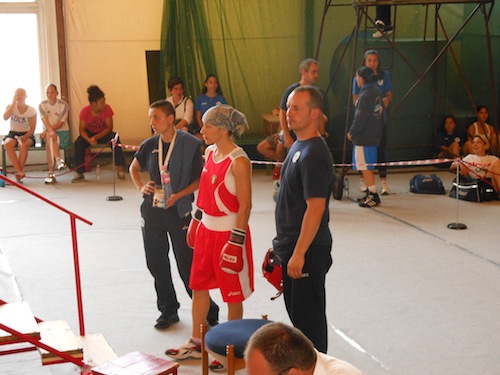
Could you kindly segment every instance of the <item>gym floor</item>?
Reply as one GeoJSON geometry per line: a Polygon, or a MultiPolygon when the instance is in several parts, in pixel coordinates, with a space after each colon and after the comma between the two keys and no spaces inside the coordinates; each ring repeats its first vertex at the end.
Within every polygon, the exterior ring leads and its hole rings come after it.
{"type": "MultiPolygon", "coordinates": [[[[409,179],[417,173],[432,173],[428,170],[394,171],[389,173],[390,196],[382,196],[382,205],[374,209],[360,208],[354,200],[360,195],[357,175],[348,175],[351,196],[330,202],[330,227],[334,236],[333,265],[327,277],[329,338],[329,354],[352,363],[369,375],[474,374],[500,374],[500,235],[499,224],[500,202],[470,203],[436,195],[416,195],[409,192],[409,179]],[[466,224],[466,230],[450,230],[446,225],[458,222],[466,224]]],[[[92,226],[77,221],[86,333],[102,333],[118,355],[140,351],[164,358],[164,349],[184,343],[191,333],[190,301],[173,266],[180,306],[179,313],[181,321],[165,331],[154,330],[153,326],[158,315],[152,278],[146,268],[140,226],[139,204],[143,200],[129,178],[113,183],[111,166],[105,166],[98,182],[94,171],[87,173],[85,183],[71,184],[71,173],[59,176],[56,185],[44,185],[45,171],[35,168],[27,173],[24,186],[92,222],[92,226]],[[107,196],[121,196],[121,201],[106,201],[107,196]]],[[[44,320],[66,320],[75,332],[79,332],[69,220],[67,216],[15,187],[0,188],[0,205],[3,218],[0,233],[0,298],[9,301],[27,300],[36,316],[44,320]]],[[[253,179],[253,207],[250,223],[253,235],[256,291],[245,304],[245,316],[254,318],[266,314],[270,320],[289,322],[282,298],[271,301],[275,289],[261,276],[260,265],[275,233],[272,177],[262,169],[255,169],[253,179]]],[[[42,366],[37,351],[0,357],[0,374],[79,374],[79,369],[70,364],[42,366]]],[[[179,374],[201,374],[199,359],[182,361],[179,374]]],[[[454,175],[448,171],[430,168],[443,180],[448,193],[454,175]]],[[[226,308],[221,304],[221,322],[226,320],[226,308]]],[[[218,291],[213,291],[214,300],[221,302],[218,291]]]]}

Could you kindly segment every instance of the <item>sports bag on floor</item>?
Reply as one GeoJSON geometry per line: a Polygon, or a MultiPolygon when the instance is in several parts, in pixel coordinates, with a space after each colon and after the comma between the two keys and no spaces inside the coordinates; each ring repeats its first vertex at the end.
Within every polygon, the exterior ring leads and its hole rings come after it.
{"type": "Polygon", "coordinates": [[[445,190],[443,184],[440,178],[436,174],[426,175],[418,174],[410,179],[410,191],[417,194],[434,194],[445,195],[445,190]]]}
{"type": "MultiPolygon", "coordinates": [[[[471,177],[460,177],[458,185],[458,199],[463,200],[474,202],[479,202],[490,201],[494,200],[496,194],[494,189],[489,183],[482,180],[470,178],[471,177]]],[[[450,197],[455,198],[457,197],[457,184],[456,179],[454,179],[452,188],[449,195],[450,197]]],[[[490,183],[491,179],[487,179],[490,183]]]]}

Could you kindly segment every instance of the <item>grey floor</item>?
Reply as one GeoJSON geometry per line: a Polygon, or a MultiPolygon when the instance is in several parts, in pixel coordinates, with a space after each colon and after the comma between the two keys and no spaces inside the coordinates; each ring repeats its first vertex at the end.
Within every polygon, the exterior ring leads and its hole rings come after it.
{"type": "MultiPolygon", "coordinates": [[[[409,193],[408,182],[416,171],[402,173],[391,173],[389,179],[393,194],[383,198],[382,205],[375,209],[361,209],[350,199],[330,202],[331,228],[334,236],[333,265],[327,280],[328,299],[329,353],[352,363],[369,375],[474,374],[500,374],[500,202],[481,203],[458,202],[446,196],[428,196],[409,193]],[[458,221],[469,227],[462,231],[449,230],[447,225],[458,221]]],[[[157,317],[152,279],[146,268],[141,237],[139,209],[141,198],[130,180],[118,181],[113,192],[111,168],[107,166],[98,183],[93,172],[88,173],[86,183],[70,184],[71,174],[60,176],[55,186],[43,185],[44,171],[31,171],[24,185],[92,222],[92,226],[77,222],[82,279],[86,332],[103,334],[118,355],[138,350],[162,357],[165,349],[183,343],[190,334],[190,302],[175,272],[176,285],[181,304],[180,312],[181,322],[161,333],[152,327],[157,317]],[[123,196],[123,201],[109,202],[105,198],[112,195],[123,196]]],[[[3,218],[0,233],[0,298],[10,301],[22,299],[28,301],[35,315],[45,320],[66,320],[77,333],[78,327],[70,233],[68,217],[22,191],[10,186],[0,189],[0,207],[3,218]]],[[[282,299],[270,301],[275,292],[260,274],[260,263],[274,235],[274,204],[271,197],[273,180],[264,170],[255,170],[253,181],[253,208],[251,218],[256,269],[256,291],[245,304],[245,317],[258,317],[265,313],[273,320],[289,322],[282,299]]],[[[42,367],[36,351],[23,354],[0,356],[0,374],[76,374],[79,370],[70,364],[42,367]]],[[[189,360],[181,363],[179,374],[201,374],[199,361],[189,360]]],[[[357,176],[349,175],[351,199],[358,196],[357,176]]],[[[454,176],[446,171],[438,171],[448,190],[454,176]]],[[[217,291],[212,294],[220,302],[217,291]]],[[[225,308],[220,319],[225,320],[225,308]]]]}

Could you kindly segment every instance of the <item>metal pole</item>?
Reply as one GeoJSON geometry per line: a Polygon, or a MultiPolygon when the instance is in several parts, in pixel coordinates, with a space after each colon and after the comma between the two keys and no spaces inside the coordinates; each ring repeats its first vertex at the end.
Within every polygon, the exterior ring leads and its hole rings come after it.
{"type": "Polygon", "coordinates": [[[458,222],[459,210],[459,178],[460,174],[459,172],[460,168],[460,164],[458,164],[456,170],[457,170],[456,175],[456,219],[455,223],[451,223],[446,226],[450,229],[465,229],[468,227],[464,224],[458,222]]]}
{"type": "Polygon", "coordinates": [[[115,150],[116,142],[116,138],[117,137],[113,138],[111,142],[112,146],[112,160],[113,168],[112,166],[113,184],[113,195],[106,198],[106,200],[111,201],[119,201],[123,199],[121,196],[117,196],[115,193],[115,167],[115,150]]]}

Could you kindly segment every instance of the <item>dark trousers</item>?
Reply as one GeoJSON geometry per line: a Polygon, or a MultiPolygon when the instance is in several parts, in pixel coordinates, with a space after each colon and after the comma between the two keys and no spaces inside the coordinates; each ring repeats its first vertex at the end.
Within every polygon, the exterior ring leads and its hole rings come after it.
{"type": "Polygon", "coordinates": [[[291,279],[286,272],[287,260],[283,267],[283,282],[284,298],[287,311],[293,325],[301,331],[311,340],[317,350],[326,354],[328,345],[328,329],[326,315],[326,302],[325,281],[326,275],[332,264],[331,252],[331,245],[325,246],[311,246],[306,253],[303,273],[308,274],[304,277],[299,279],[291,279]]]}
{"type": "MultiPolygon", "coordinates": [[[[176,207],[165,209],[151,207],[151,200],[143,200],[141,207],[141,215],[143,219],[142,232],[147,266],[154,279],[154,284],[157,296],[157,307],[162,314],[169,315],[176,313],[180,305],[177,298],[173,283],[169,255],[170,246],[169,237],[171,242],[180,277],[189,296],[192,297],[192,291],[189,287],[190,274],[193,255],[193,250],[186,244],[186,234],[191,218],[191,214],[183,218],[179,218],[176,207]]],[[[219,307],[211,299],[207,320],[218,320],[219,307]]]]}
{"type": "Polygon", "coordinates": [[[376,20],[380,20],[383,21],[386,26],[392,25],[391,24],[391,7],[388,5],[383,5],[379,6],[376,6],[376,20]]]}
{"type": "MultiPolygon", "coordinates": [[[[75,163],[77,167],[76,172],[81,174],[85,172],[85,151],[90,145],[83,137],[79,136],[75,142],[75,149],[74,151],[75,163]]],[[[115,146],[115,165],[120,166],[125,166],[125,161],[123,151],[120,146],[115,146]]],[[[105,144],[109,142],[115,136],[115,132],[110,132],[105,136],[98,140],[98,144],[105,144]]],[[[98,133],[94,133],[87,131],[88,136],[91,137],[98,133]]],[[[119,137],[116,143],[120,143],[119,137]]],[[[112,145],[109,146],[112,147],[112,145]]]]}

